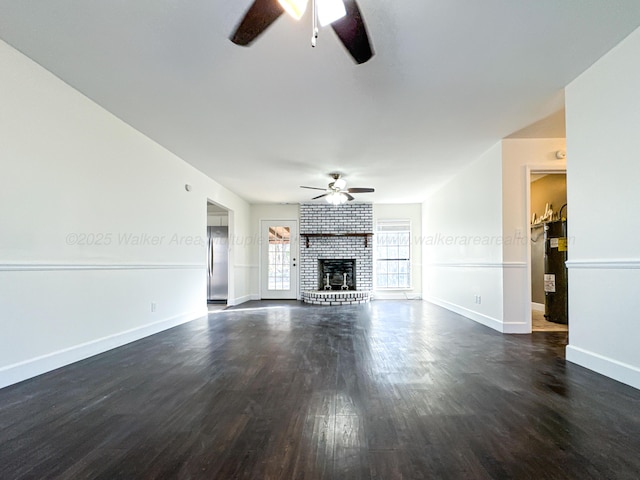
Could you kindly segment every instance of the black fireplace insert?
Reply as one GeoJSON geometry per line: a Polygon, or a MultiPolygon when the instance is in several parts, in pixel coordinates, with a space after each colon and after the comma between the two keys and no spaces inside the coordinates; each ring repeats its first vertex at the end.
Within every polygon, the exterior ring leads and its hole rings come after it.
{"type": "Polygon", "coordinates": [[[356,290],[356,259],[318,259],[318,290],[356,290]]]}

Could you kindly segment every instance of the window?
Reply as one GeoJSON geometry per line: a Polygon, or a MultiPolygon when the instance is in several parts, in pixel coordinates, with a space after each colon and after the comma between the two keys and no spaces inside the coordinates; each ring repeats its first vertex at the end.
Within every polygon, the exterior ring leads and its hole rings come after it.
{"type": "Polygon", "coordinates": [[[411,236],[409,220],[381,220],[377,222],[375,239],[376,245],[376,287],[382,289],[407,289],[411,287],[410,269],[411,265],[410,254],[410,240],[411,236]]]}
{"type": "Polygon", "coordinates": [[[269,233],[268,256],[268,290],[290,290],[290,254],[291,250],[290,239],[290,227],[278,226],[269,226],[269,233]]]}

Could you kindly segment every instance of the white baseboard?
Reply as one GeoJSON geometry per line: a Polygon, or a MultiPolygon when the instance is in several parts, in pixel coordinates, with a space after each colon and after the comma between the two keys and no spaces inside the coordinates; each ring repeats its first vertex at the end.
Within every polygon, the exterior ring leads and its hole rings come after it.
{"type": "Polygon", "coordinates": [[[0,389],[71,364],[163,331],[199,318],[207,316],[207,307],[195,311],[156,322],[81,344],[21,362],[0,368],[0,389]]]}
{"type": "Polygon", "coordinates": [[[545,310],[545,304],[541,303],[532,302],[531,305],[531,307],[533,311],[544,312],[545,310]]]}
{"type": "Polygon", "coordinates": [[[260,300],[260,296],[256,294],[248,294],[243,296],[228,300],[227,303],[228,306],[236,306],[249,301],[254,300],[260,300]]]}
{"type": "Polygon", "coordinates": [[[396,292],[392,291],[384,291],[378,290],[374,292],[374,298],[377,300],[421,300],[422,298],[421,293],[412,291],[400,291],[396,292]]]}
{"type": "Polygon", "coordinates": [[[458,305],[444,300],[433,297],[428,297],[426,301],[437,305],[461,315],[502,333],[521,333],[519,332],[505,332],[504,330],[505,326],[502,321],[458,305]]]}
{"type": "Polygon", "coordinates": [[[503,324],[502,333],[509,334],[531,334],[531,323],[525,322],[504,322],[503,324]]]}
{"type": "Polygon", "coordinates": [[[566,359],[571,362],[577,364],[640,390],[640,369],[635,367],[584,349],[570,345],[566,346],[566,359]]]}

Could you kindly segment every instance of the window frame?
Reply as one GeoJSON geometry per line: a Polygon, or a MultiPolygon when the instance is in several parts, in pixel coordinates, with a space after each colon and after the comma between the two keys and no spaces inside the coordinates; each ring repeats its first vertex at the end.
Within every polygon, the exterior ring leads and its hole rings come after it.
{"type": "Polygon", "coordinates": [[[407,291],[413,289],[412,258],[413,251],[411,238],[412,226],[411,220],[406,218],[382,218],[376,220],[375,224],[374,247],[374,264],[373,268],[374,286],[374,290],[395,291],[407,291]],[[408,243],[407,245],[409,252],[407,260],[408,264],[408,285],[395,287],[393,286],[382,286],[378,285],[378,260],[406,260],[398,258],[389,258],[379,259],[378,254],[378,239],[380,235],[379,227],[392,227],[395,225],[404,227],[408,230],[399,230],[395,233],[408,233],[408,243]]]}

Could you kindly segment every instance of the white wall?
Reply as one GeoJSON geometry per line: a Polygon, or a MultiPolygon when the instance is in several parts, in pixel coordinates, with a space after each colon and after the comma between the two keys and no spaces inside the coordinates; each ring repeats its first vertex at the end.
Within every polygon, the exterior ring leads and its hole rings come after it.
{"type": "Polygon", "coordinates": [[[640,195],[637,184],[640,177],[640,29],[634,32],[566,88],[568,165],[567,180],[568,202],[570,209],[570,235],[576,239],[569,253],[569,308],[570,344],[567,349],[567,359],[640,389],[640,323],[638,319],[640,308],[638,289],[640,282],[640,217],[637,212],[640,205],[640,195]]]}
{"type": "Polygon", "coordinates": [[[554,154],[559,150],[565,150],[566,142],[564,138],[551,139],[505,139],[502,143],[502,225],[504,241],[503,246],[503,293],[504,297],[503,316],[503,331],[507,333],[530,333],[531,325],[530,248],[529,244],[530,228],[529,199],[530,183],[527,169],[537,171],[566,170],[565,160],[558,160],[554,154]]]}
{"type": "MultiPolygon", "coordinates": [[[[0,169],[3,179],[0,197],[0,387],[4,386],[206,314],[205,253],[207,199],[231,209],[230,224],[236,235],[249,235],[249,204],[118,119],[9,46],[0,41],[0,169]],[[186,192],[185,183],[192,186],[192,192],[186,192]],[[151,311],[151,302],[156,302],[156,312],[151,311]]],[[[232,303],[249,294],[243,272],[233,268],[232,303]]],[[[248,248],[232,246],[233,265],[248,262],[248,248]]]]}
{"type": "Polygon", "coordinates": [[[376,299],[416,299],[421,298],[422,294],[422,204],[373,204],[374,229],[379,220],[390,220],[394,219],[409,220],[411,225],[411,288],[404,290],[376,290],[374,293],[376,299]]]}
{"type": "Polygon", "coordinates": [[[425,247],[425,297],[431,301],[505,333],[529,333],[531,328],[531,298],[529,264],[530,252],[528,236],[529,229],[528,200],[529,170],[547,171],[566,168],[564,161],[556,160],[555,151],[565,149],[565,139],[506,139],[494,146],[479,159],[463,170],[425,202],[423,234],[426,240],[432,239],[435,245],[425,247]]]}
{"type": "Polygon", "coordinates": [[[422,241],[423,247],[424,297],[430,301],[498,330],[503,331],[502,224],[502,150],[499,142],[432,195],[423,205],[422,241]],[[475,300],[479,295],[480,303],[475,300]]]}

